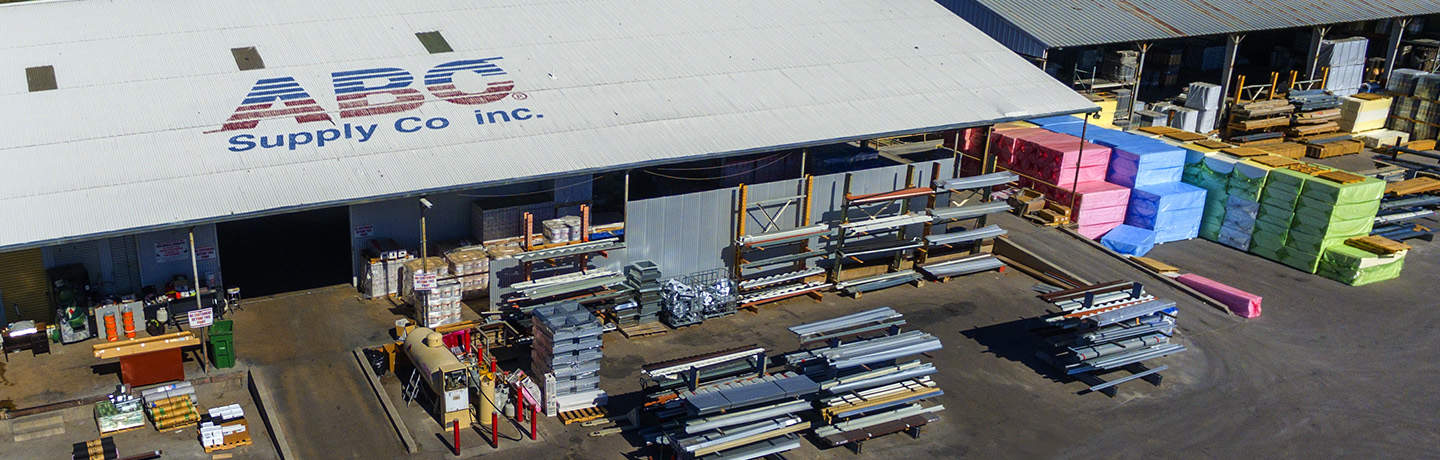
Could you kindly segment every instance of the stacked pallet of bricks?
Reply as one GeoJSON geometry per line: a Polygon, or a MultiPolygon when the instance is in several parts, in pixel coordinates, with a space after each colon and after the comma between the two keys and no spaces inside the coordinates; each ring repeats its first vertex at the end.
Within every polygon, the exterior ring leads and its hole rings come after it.
{"type": "Polygon", "coordinates": [[[392,239],[376,239],[370,241],[367,246],[362,252],[362,256],[366,261],[360,281],[360,287],[362,294],[371,299],[400,294],[400,269],[405,263],[415,259],[405,250],[401,249],[392,239]]]}
{"type": "Polygon", "coordinates": [[[489,284],[489,254],[483,245],[476,245],[457,248],[446,252],[444,258],[447,263],[450,275],[460,286],[462,298],[474,298],[487,291],[489,284]]]}
{"type": "Polygon", "coordinates": [[[1352,37],[1335,40],[1322,40],[1318,49],[1317,66],[1329,68],[1324,89],[1336,95],[1345,96],[1357,94],[1364,81],[1365,62],[1368,44],[1368,40],[1362,37],[1352,37]]]}
{"type": "Polygon", "coordinates": [[[944,393],[930,377],[937,371],[932,363],[900,359],[932,352],[943,348],[938,338],[922,331],[901,331],[905,321],[902,315],[886,307],[788,328],[801,339],[802,346],[825,343],[823,347],[806,349],[785,355],[786,362],[817,382],[821,392],[817,403],[824,425],[816,428],[813,433],[829,447],[849,445],[858,452],[860,443],[872,437],[902,431],[918,432],[918,427],[938,421],[937,413],[945,406],[928,402],[944,393]]]}
{"type": "Polygon", "coordinates": [[[158,431],[171,431],[181,429],[196,423],[202,418],[196,406],[198,402],[194,393],[194,388],[187,381],[154,388],[143,391],[141,395],[145,402],[145,408],[153,424],[158,431]]]}
{"type": "Polygon", "coordinates": [[[1230,143],[1241,146],[1251,146],[1283,142],[1283,134],[1277,131],[1290,127],[1290,115],[1296,107],[1283,98],[1237,104],[1232,110],[1232,116],[1227,126],[1230,143]]]}
{"type": "Polygon", "coordinates": [[[1386,84],[1386,89],[1393,98],[1387,128],[1410,134],[1410,140],[1422,140],[1435,139],[1440,131],[1440,75],[1413,69],[1396,69],[1386,84]]]}
{"type": "Polygon", "coordinates": [[[1157,298],[1146,292],[1139,283],[1114,282],[1087,286],[1045,294],[1041,297],[1061,310],[1043,318],[1044,326],[1036,329],[1048,350],[1039,354],[1067,376],[1087,374],[1093,376],[1128,367],[1132,372],[1129,376],[1091,386],[1090,391],[1102,391],[1113,396],[1115,385],[1138,378],[1145,378],[1158,385],[1160,371],[1166,370],[1166,365],[1141,370],[1142,362],[1184,351],[1186,346],[1172,341],[1178,312],[1175,302],[1157,298]]]}
{"type": "Polygon", "coordinates": [[[199,432],[202,445],[207,453],[228,449],[251,444],[251,437],[243,409],[238,403],[209,409],[200,421],[199,432]]]}
{"type": "Polygon", "coordinates": [[[1130,193],[1128,188],[1104,181],[1112,155],[1111,148],[1096,143],[1084,142],[1074,135],[1063,133],[1058,130],[1079,130],[1082,120],[1072,117],[1052,117],[1031,121],[1046,128],[1004,130],[995,132],[991,147],[1004,164],[1023,174],[1018,183],[1041,192],[1050,200],[1071,208],[1071,221],[1078,225],[1078,232],[1091,238],[1097,238],[1124,221],[1130,193]],[[1059,171],[1058,176],[1035,176],[1051,183],[1047,184],[1024,176],[1034,176],[1038,170],[1059,171]],[[1040,168],[1024,166],[1037,164],[1046,165],[1040,168]],[[1077,158],[1080,165],[1078,178],[1076,172],[1077,158]]]}
{"type": "Polygon", "coordinates": [[[1318,275],[1350,285],[1357,286],[1397,278],[1403,268],[1403,262],[1411,247],[1380,236],[1367,236],[1348,239],[1345,244],[1328,247],[1322,256],[1317,271],[1318,275]]]}
{"type": "Polygon", "coordinates": [[[605,405],[606,393],[599,388],[599,372],[602,356],[602,325],[594,314],[576,302],[566,302],[558,304],[538,307],[531,311],[533,341],[531,347],[532,375],[544,377],[544,408],[547,415],[554,417],[557,413],[605,405]]]}
{"type": "Polygon", "coordinates": [[[760,458],[778,454],[800,447],[799,433],[812,427],[811,422],[801,415],[813,409],[809,400],[818,389],[818,385],[808,377],[790,372],[753,376],[682,392],[679,398],[671,401],[669,405],[683,407],[683,411],[665,424],[662,440],[673,450],[675,458],[690,459],[760,458]]]}
{"type": "Polygon", "coordinates": [[[1372,228],[1384,187],[1384,182],[1373,178],[1358,176],[1338,171],[1326,171],[1314,166],[1303,171],[1308,174],[1301,182],[1291,225],[1288,231],[1284,248],[1280,251],[1279,258],[1282,263],[1309,273],[1315,273],[1319,262],[1326,249],[1342,244],[1349,238],[1368,235],[1372,228]]]}
{"type": "Polygon", "coordinates": [[[647,260],[640,260],[626,266],[625,270],[626,280],[626,286],[635,293],[631,303],[623,308],[617,307],[615,312],[616,316],[617,326],[624,328],[657,323],[661,309],[661,289],[659,281],[661,273],[658,267],[654,262],[647,260]]]}

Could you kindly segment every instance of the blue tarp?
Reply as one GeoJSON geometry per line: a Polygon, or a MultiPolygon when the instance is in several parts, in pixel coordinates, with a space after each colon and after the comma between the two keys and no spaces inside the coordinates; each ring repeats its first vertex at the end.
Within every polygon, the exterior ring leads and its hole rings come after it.
{"type": "Polygon", "coordinates": [[[1100,240],[1102,245],[1120,254],[1135,256],[1142,256],[1148,253],[1156,244],[1156,233],[1150,230],[1122,224],[1106,233],[1100,240]]]}
{"type": "Polygon", "coordinates": [[[1186,150],[1158,141],[1127,134],[1131,138],[1118,143],[1112,139],[1100,139],[1095,142],[1112,147],[1112,154],[1106,180],[1113,183],[1130,187],[1177,182],[1182,179],[1186,158],[1186,150]]]}

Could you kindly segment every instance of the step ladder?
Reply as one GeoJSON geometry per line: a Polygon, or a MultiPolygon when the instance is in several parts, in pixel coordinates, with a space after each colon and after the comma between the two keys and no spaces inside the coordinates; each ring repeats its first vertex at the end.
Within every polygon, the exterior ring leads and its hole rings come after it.
{"type": "Polygon", "coordinates": [[[418,372],[418,370],[412,370],[411,378],[403,389],[403,395],[407,408],[413,400],[415,400],[419,392],[421,375],[418,372]]]}

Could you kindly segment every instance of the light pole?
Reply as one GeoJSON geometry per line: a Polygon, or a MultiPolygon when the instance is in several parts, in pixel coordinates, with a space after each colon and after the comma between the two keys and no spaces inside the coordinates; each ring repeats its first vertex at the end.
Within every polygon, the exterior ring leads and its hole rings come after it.
{"type": "Polygon", "coordinates": [[[423,196],[419,200],[421,207],[420,227],[421,231],[421,243],[422,271],[428,274],[428,247],[426,223],[426,212],[433,207],[433,203],[423,196]]]}

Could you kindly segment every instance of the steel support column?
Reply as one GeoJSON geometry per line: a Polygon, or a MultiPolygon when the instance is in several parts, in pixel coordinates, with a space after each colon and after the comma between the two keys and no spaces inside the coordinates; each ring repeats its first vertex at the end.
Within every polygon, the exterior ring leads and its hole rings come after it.
{"type": "Polygon", "coordinates": [[[1223,125],[1225,119],[1224,115],[1228,107],[1228,97],[1231,85],[1234,78],[1234,67],[1238,51],[1238,47],[1245,36],[1241,34],[1232,34],[1227,36],[1224,63],[1222,66],[1222,75],[1220,85],[1220,91],[1221,97],[1219,110],[1217,114],[1215,124],[1212,128],[1217,128],[1223,125]]]}
{"type": "Polygon", "coordinates": [[[1329,25],[1323,26],[1316,26],[1312,28],[1310,41],[1307,53],[1306,69],[1307,79],[1316,79],[1316,72],[1319,67],[1318,63],[1320,46],[1326,35],[1330,29],[1329,25]]]}
{"type": "Polygon", "coordinates": [[[1391,20],[1391,28],[1387,42],[1387,48],[1385,65],[1382,77],[1382,81],[1388,84],[1391,75],[1396,67],[1396,62],[1399,57],[1399,53],[1400,45],[1403,39],[1404,30],[1410,22],[1412,18],[1396,18],[1391,20]]]}
{"type": "Polygon", "coordinates": [[[1134,118],[1135,107],[1140,100],[1141,79],[1146,56],[1151,43],[1138,43],[1139,53],[1131,96],[1131,103],[1128,109],[1127,119],[1133,122],[1134,118]]]}

